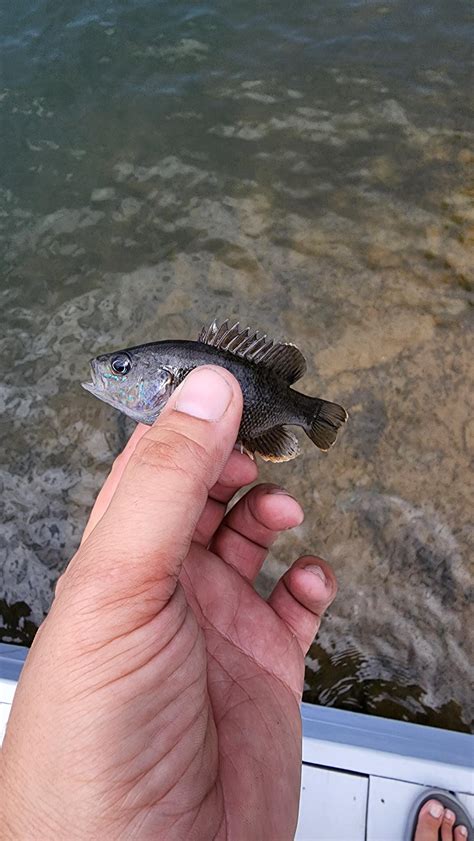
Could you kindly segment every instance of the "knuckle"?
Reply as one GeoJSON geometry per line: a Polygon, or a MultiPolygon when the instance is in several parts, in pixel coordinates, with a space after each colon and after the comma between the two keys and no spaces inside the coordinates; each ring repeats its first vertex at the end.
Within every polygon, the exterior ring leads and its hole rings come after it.
{"type": "Polygon", "coordinates": [[[114,460],[112,464],[111,471],[111,473],[116,473],[123,463],[125,459],[125,451],[122,451],[114,460]]]}
{"type": "Polygon", "coordinates": [[[56,599],[59,595],[64,586],[64,577],[65,573],[63,572],[58,578],[56,581],[54,588],[54,596],[56,599]]]}
{"type": "Polygon", "coordinates": [[[170,473],[181,477],[186,486],[191,486],[197,490],[205,486],[207,492],[209,486],[207,480],[210,464],[209,454],[203,445],[181,432],[161,428],[159,438],[144,436],[138,444],[131,458],[131,462],[136,465],[144,465],[163,474],[170,473]]]}

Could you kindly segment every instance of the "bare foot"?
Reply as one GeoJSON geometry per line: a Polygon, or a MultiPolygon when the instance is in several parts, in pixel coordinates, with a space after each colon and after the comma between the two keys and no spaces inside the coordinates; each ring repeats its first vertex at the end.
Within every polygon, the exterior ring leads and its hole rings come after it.
{"type": "Polygon", "coordinates": [[[460,825],[453,829],[456,818],[455,813],[449,809],[445,809],[439,801],[433,799],[426,802],[420,810],[414,837],[414,841],[454,841],[466,841],[468,832],[465,826],[460,825]]]}

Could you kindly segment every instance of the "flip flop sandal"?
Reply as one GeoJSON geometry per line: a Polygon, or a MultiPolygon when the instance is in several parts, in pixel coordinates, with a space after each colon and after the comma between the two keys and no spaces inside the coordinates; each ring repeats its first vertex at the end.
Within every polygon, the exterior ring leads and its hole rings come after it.
{"type": "Polygon", "coordinates": [[[433,788],[431,789],[425,789],[415,800],[411,807],[408,819],[408,824],[407,837],[410,841],[414,841],[419,812],[425,803],[432,799],[436,800],[442,804],[444,808],[451,810],[456,816],[453,829],[463,824],[467,829],[468,833],[466,837],[466,841],[474,841],[473,825],[468,812],[456,797],[451,792],[439,789],[433,788]]]}

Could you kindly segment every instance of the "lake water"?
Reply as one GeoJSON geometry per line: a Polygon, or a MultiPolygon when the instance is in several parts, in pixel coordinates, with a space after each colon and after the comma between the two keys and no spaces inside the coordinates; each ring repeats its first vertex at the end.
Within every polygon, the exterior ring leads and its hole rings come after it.
{"type": "Polygon", "coordinates": [[[79,389],[91,356],[121,346],[162,338],[195,338],[203,322],[228,315],[300,346],[309,362],[302,388],[345,404],[352,417],[337,447],[324,457],[305,438],[298,461],[263,467],[262,476],[283,484],[304,503],[306,524],[280,540],[258,582],[264,594],[294,557],[312,550],[330,559],[340,582],[339,595],[308,657],[305,700],[462,730],[470,727],[469,563],[472,539],[474,425],[473,402],[473,197],[472,40],[469,2],[345,1],[281,2],[92,2],[30,0],[3,5],[0,21],[1,306],[0,575],[1,639],[28,643],[49,606],[55,579],[76,548],[94,496],[131,427],[116,412],[79,389]]]}

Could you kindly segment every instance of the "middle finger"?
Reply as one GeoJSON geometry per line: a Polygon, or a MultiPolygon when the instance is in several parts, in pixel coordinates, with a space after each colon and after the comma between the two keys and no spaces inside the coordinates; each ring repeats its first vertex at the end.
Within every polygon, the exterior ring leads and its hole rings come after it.
{"type": "Polygon", "coordinates": [[[246,455],[234,450],[224,468],[219,480],[210,491],[208,500],[196,528],[193,541],[206,547],[225,517],[227,504],[238,490],[256,480],[258,473],[257,465],[246,455]]]}
{"type": "Polygon", "coordinates": [[[229,512],[216,532],[209,546],[210,550],[236,569],[244,577],[253,583],[266,557],[268,550],[281,531],[293,528],[303,522],[304,514],[298,502],[280,487],[273,485],[263,484],[254,487],[244,495],[229,512]]]}

